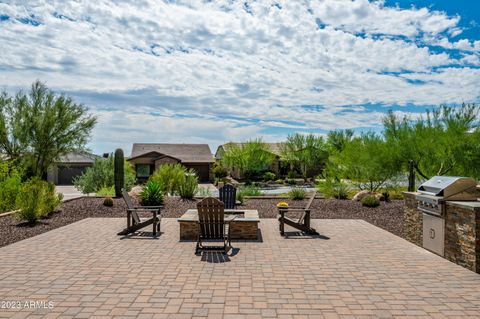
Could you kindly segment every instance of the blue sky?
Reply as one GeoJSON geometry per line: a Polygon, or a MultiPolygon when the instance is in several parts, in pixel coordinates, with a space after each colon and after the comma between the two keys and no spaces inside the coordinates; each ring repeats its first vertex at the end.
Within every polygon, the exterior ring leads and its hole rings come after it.
{"type": "Polygon", "coordinates": [[[427,108],[444,103],[480,102],[480,4],[476,1],[403,1],[332,0],[302,1],[265,0],[171,1],[139,0],[121,1],[99,0],[87,5],[80,2],[20,1],[0,1],[0,88],[12,93],[19,89],[27,89],[34,80],[39,79],[55,90],[71,96],[88,107],[100,119],[88,146],[96,153],[109,152],[120,146],[129,154],[132,142],[209,143],[213,152],[220,143],[261,137],[266,141],[278,141],[295,132],[324,134],[332,129],[381,130],[381,117],[389,110],[414,118],[427,108]]]}

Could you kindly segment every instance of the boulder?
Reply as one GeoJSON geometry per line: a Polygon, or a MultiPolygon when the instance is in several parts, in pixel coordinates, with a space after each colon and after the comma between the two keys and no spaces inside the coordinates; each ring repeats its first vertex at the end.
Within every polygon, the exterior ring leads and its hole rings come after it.
{"type": "Polygon", "coordinates": [[[233,178],[229,176],[227,178],[226,176],[227,183],[232,185],[233,186],[237,187],[241,184],[233,178]]]}
{"type": "Polygon", "coordinates": [[[371,195],[372,193],[370,191],[366,190],[363,190],[357,193],[353,196],[352,200],[356,201],[360,201],[364,198],[371,195]]]}
{"type": "Polygon", "coordinates": [[[364,198],[368,196],[374,196],[380,201],[384,201],[385,199],[383,195],[379,193],[372,192],[367,190],[363,190],[354,195],[355,196],[351,199],[355,201],[360,201],[364,198]]]}
{"type": "Polygon", "coordinates": [[[136,186],[134,186],[129,193],[130,196],[138,199],[140,198],[140,193],[142,192],[143,188],[142,186],[138,185],[136,186]]]}

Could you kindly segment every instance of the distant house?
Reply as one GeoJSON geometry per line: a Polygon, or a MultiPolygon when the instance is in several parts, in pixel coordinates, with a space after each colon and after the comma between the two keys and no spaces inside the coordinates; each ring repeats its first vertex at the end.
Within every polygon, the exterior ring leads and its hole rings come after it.
{"type": "Polygon", "coordinates": [[[101,157],[96,155],[84,152],[85,153],[70,153],[61,157],[55,164],[47,173],[47,180],[57,185],[73,185],[73,179],[77,176],[81,175],[87,168],[92,166],[96,159],[101,157]]]}
{"type": "MultiPolygon", "coordinates": [[[[268,169],[268,170],[273,172],[278,175],[284,174],[281,163],[282,143],[265,143],[271,153],[275,156],[274,160],[268,169]]],[[[240,143],[230,142],[219,146],[215,154],[215,158],[217,161],[221,161],[225,153],[231,148],[235,146],[240,146],[246,143],[240,143]]],[[[243,178],[240,173],[238,169],[234,167],[229,173],[232,177],[237,178],[243,178]]]]}
{"type": "Polygon", "coordinates": [[[137,143],[133,144],[131,156],[128,160],[134,166],[138,181],[145,181],[158,168],[164,164],[174,164],[179,163],[186,167],[195,170],[198,176],[200,181],[205,182],[210,181],[210,175],[211,167],[214,161],[211,151],[208,144],[166,144],[158,143],[144,144],[137,143]]]}

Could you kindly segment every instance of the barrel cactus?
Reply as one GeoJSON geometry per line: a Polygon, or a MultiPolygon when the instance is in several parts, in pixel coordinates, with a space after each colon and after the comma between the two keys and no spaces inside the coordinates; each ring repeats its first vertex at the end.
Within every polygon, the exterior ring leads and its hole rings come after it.
{"type": "Polygon", "coordinates": [[[114,174],[115,196],[119,198],[122,194],[121,195],[122,190],[124,187],[124,157],[123,150],[121,149],[116,149],[114,157],[114,174]]]}
{"type": "Polygon", "coordinates": [[[113,199],[110,197],[106,197],[104,200],[103,205],[108,207],[112,207],[113,205],[113,199]]]}

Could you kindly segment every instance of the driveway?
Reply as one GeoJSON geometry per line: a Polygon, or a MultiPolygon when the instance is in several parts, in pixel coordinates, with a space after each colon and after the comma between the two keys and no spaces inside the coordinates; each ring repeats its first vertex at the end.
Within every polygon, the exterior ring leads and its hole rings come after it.
{"type": "MultiPolygon", "coordinates": [[[[72,185],[57,185],[56,188],[56,192],[59,193],[63,194],[63,201],[81,197],[86,195],[82,193],[72,185]]],[[[90,195],[96,195],[94,194],[87,194],[90,195]]]]}

